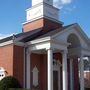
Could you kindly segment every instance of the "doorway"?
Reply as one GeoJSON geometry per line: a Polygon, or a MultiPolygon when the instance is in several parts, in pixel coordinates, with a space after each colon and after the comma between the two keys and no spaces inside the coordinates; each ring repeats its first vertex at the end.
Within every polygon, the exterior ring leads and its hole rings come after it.
{"type": "Polygon", "coordinates": [[[61,85],[60,80],[60,65],[59,64],[55,64],[54,66],[53,64],[53,90],[61,90],[60,87],[61,87],[60,83],[61,85]]]}
{"type": "Polygon", "coordinates": [[[58,90],[58,71],[53,71],[53,90],[58,90]]]}

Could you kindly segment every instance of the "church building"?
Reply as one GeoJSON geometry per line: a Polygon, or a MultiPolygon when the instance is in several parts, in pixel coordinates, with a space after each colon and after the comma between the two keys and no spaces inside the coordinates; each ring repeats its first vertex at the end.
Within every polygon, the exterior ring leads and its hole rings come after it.
{"type": "Polygon", "coordinates": [[[77,23],[69,24],[71,25],[64,26],[64,24],[59,18],[59,9],[54,6],[53,5],[53,0],[32,0],[32,6],[26,10],[26,21],[23,23],[22,32],[18,34],[16,34],[0,40],[0,81],[3,77],[8,76],[13,76],[18,79],[23,88],[26,88],[32,90],[84,90],[84,67],[83,58],[86,57],[90,57],[90,40],[88,37],[77,23]]]}

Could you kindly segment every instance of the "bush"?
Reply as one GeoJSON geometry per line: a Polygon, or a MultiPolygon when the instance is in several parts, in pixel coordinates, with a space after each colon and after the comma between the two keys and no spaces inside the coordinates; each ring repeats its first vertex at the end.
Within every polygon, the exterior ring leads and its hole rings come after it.
{"type": "Polygon", "coordinates": [[[85,90],[90,90],[90,88],[85,88],[85,90]]]}
{"type": "Polygon", "coordinates": [[[3,78],[0,82],[0,90],[9,90],[9,88],[21,88],[21,86],[18,80],[12,76],[10,76],[3,78]]]}

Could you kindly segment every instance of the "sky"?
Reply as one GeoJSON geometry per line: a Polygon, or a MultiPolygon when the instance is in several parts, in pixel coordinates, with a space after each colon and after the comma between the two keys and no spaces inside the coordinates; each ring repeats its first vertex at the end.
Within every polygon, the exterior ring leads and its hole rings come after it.
{"type": "MultiPolygon", "coordinates": [[[[25,11],[26,9],[31,7],[31,0],[0,0],[0,38],[13,34],[15,34],[21,32],[22,32],[22,23],[24,23],[26,19],[26,11],[25,11]]],[[[90,0],[54,0],[54,6],[55,6],[60,9],[59,13],[60,21],[64,22],[64,25],[66,25],[74,23],[78,23],[81,27],[84,32],[90,37],[90,0]]]]}

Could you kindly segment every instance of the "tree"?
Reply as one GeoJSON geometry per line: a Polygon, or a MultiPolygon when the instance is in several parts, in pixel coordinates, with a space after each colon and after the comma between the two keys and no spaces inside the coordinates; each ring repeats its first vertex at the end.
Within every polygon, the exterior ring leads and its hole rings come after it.
{"type": "Polygon", "coordinates": [[[21,88],[21,86],[18,80],[12,76],[8,76],[4,78],[0,81],[0,90],[8,90],[10,88],[21,88]]]}

